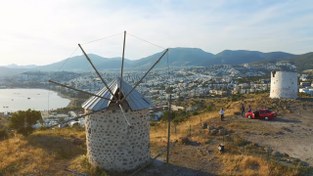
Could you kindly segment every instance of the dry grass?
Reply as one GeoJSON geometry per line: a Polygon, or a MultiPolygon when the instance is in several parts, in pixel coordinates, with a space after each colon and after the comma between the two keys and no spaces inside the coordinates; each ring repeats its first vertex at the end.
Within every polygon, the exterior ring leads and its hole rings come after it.
{"type": "MultiPolygon", "coordinates": [[[[172,150],[172,164],[176,166],[180,166],[197,170],[212,172],[218,175],[282,175],[300,175],[301,168],[297,166],[286,166],[271,159],[266,158],[263,149],[241,138],[240,135],[254,131],[261,133],[265,133],[273,129],[269,125],[265,125],[256,121],[235,117],[233,116],[240,111],[240,103],[244,100],[232,101],[225,98],[223,99],[206,100],[206,103],[213,105],[211,111],[204,111],[197,115],[191,117],[186,121],[181,123],[176,126],[176,133],[174,123],[171,127],[172,132],[171,138],[172,142],[177,141],[179,142],[172,150]],[[226,149],[226,153],[219,155],[215,147],[223,140],[222,136],[214,136],[208,133],[208,129],[202,129],[202,124],[207,121],[209,125],[222,126],[229,131],[233,131],[229,136],[225,137],[226,149]],[[199,142],[199,146],[183,145],[180,142],[182,137],[186,137],[188,135],[191,141],[199,142]],[[226,108],[226,121],[220,122],[218,112],[221,107],[226,108]],[[216,165],[221,166],[221,168],[215,167],[216,165]],[[239,130],[241,133],[237,134],[239,130]]],[[[91,166],[88,162],[86,156],[85,133],[82,129],[65,128],[59,129],[39,130],[27,137],[16,136],[6,140],[0,141],[0,175],[8,176],[11,175],[71,175],[71,173],[63,169],[69,169],[81,173],[85,173],[89,175],[108,175],[104,172],[91,166]]],[[[151,153],[153,157],[166,147],[167,135],[167,123],[161,122],[152,126],[150,131],[151,147],[151,153]]],[[[250,95],[249,99],[245,98],[245,104],[255,107],[263,105],[270,105],[271,101],[263,100],[268,95],[250,95]]],[[[283,109],[285,105],[274,102],[277,108],[283,109]]]]}
{"type": "Polygon", "coordinates": [[[3,175],[67,175],[68,173],[64,170],[69,164],[69,160],[77,156],[81,155],[85,153],[85,148],[84,143],[78,142],[84,139],[80,139],[75,136],[82,136],[80,131],[74,130],[65,130],[61,132],[63,130],[45,130],[43,131],[37,131],[33,134],[27,137],[20,136],[18,135],[1,142],[0,143],[0,154],[1,158],[0,163],[0,173],[3,175]],[[62,133],[62,135],[58,135],[58,133],[62,133]]]}
{"type": "Polygon", "coordinates": [[[68,169],[76,173],[83,173],[92,176],[107,176],[108,174],[104,171],[98,168],[93,167],[88,161],[86,155],[81,155],[77,157],[70,161],[70,163],[68,167],[68,169]]]}
{"type": "Polygon", "coordinates": [[[223,163],[223,169],[220,174],[223,175],[236,175],[255,176],[253,175],[262,176],[279,176],[283,174],[285,176],[292,176],[299,175],[301,174],[301,170],[300,168],[296,166],[292,167],[293,166],[287,166],[280,164],[275,161],[271,160],[268,161],[261,157],[254,156],[248,155],[241,155],[225,154],[220,157],[221,163],[223,163]]]}
{"type": "Polygon", "coordinates": [[[223,175],[245,175],[249,176],[254,175],[264,175],[264,176],[268,175],[268,167],[269,169],[267,162],[260,158],[251,156],[241,155],[224,154],[219,158],[221,159],[221,163],[223,163],[223,169],[221,173],[223,175]]]}
{"type": "MultiPolygon", "coordinates": [[[[247,133],[260,133],[258,134],[274,133],[278,132],[276,128],[272,128],[272,124],[256,120],[249,120],[242,118],[237,115],[240,112],[241,102],[245,102],[246,106],[251,105],[254,109],[261,108],[273,108],[278,111],[286,113],[288,112],[283,110],[287,108],[290,101],[273,100],[268,98],[267,94],[260,95],[249,95],[249,98],[244,98],[243,100],[233,101],[222,99],[214,100],[214,107],[212,112],[204,112],[198,115],[192,116],[188,120],[177,125],[176,133],[174,133],[174,126],[172,126],[171,141],[181,141],[181,138],[190,135],[189,139],[200,143],[210,149],[212,147],[215,152],[215,145],[223,141],[222,136],[212,136],[206,132],[208,130],[201,130],[201,124],[207,122],[211,125],[218,126],[222,126],[229,131],[233,131],[235,133],[225,138],[227,150],[226,154],[221,155],[215,154],[219,161],[224,166],[220,169],[216,169],[218,175],[280,175],[284,172],[284,175],[300,175],[304,169],[299,166],[293,165],[285,165],[272,159],[268,161],[264,148],[243,139],[237,135],[244,135],[247,133]],[[221,107],[226,108],[226,122],[220,122],[218,112],[221,107]]],[[[178,146],[182,149],[175,149],[173,154],[175,159],[173,162],[180,165],[188,167],[188,163],[183,163],[178,160],[185,160],[192,161],[195,155],[199,162],[205,160],[206,151],[201,158],[202,149],[199,156],[198,155],[199,150],[187,148],[183,146],[178,146]],[[185,157],[184,150],[190,150],[191,154],[185,157]]],[[[154,150],[166,146],[167,134],[167,127],[165,123],[161,123],[151,128],[151,141],[154,150]]],[[[197,168],[202,166],[192,166],[197,168]]]]}
{"type": "MultiPolygon", "coordinates": [[[[55,158],[56,158],[54,153],[48,153],[45,149],[28,145],[28,141],[24,138],[20,136],[15,137],[0,143],[0,153],[1,157],[0,166],[0,172],[4,175],[28,175],[32,174],[41,175],[48,175],[48,173],[55,173],[55,175],[62,175],[62,171],[60,174],[59,170],[64,170],[56,167],[51,167],[51,163],[55,163],[55,158]]],[[[61,160],[57,163],[63,165],[61,160]]]]}

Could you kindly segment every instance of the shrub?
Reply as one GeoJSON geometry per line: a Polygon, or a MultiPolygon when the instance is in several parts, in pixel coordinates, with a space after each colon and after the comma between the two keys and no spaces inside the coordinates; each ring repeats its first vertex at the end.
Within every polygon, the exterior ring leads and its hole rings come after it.
{"type": "Polygon", "coordinates": [[[6,130],[2,129],[0,129],[0,140],[6,139],[8,136],[8,134],[6,130]]]}
{"type": "Polygon", "coordinates": [[[17,131],[17,133],[19,133],[25,136],[29,135],[33,130],[32,126],[37,123],[38,120],[42,120],[41,113],[38,111],[36,111],[28,109],[27,111],[20,111],[13,113],[9,123],[9,128],[11,128],[17,131]]]}

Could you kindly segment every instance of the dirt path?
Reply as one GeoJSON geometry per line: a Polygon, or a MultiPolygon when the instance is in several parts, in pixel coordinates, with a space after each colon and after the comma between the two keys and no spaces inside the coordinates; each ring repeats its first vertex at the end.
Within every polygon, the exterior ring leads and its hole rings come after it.
{"type": "Polygon", "coordinates": [[[282,117],[279,117],[274,121],[267,122],[267,121],[254,120],[254,123],[259,123],[270,128],[270,130],[266,131],[255,131],[250,133],[246,135],[247,140],[257,143],[263,146],[267,146],[271,147],[274,151],[278,151],[281,153],[285,153],[292,157],[297,158],[308,163],[311,166],[313,166],[313,116],[311,112],[307,111],[306,112],[289,114],[282,117]]]}

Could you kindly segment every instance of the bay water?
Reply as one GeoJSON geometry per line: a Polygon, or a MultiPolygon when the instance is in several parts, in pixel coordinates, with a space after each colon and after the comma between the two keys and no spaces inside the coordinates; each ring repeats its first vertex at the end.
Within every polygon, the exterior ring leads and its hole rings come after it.
{"type": "Polygon", "coordinates": [[[21,110],[25,110],[29,109],[41,111],[52,110],[54,109],[66,107],[70,102],[70,100],[62,97],[58,95],[58,93],[50,90],[40,89],[0,89],[0,112],[15,112],[21,110]]]}

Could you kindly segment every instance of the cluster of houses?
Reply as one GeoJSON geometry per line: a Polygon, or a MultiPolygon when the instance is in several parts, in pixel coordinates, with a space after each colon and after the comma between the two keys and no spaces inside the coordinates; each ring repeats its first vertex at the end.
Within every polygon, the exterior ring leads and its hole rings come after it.
{"type": "Polygon", "coordinates": [[[309,82],[300,82],[299,88],[299,92],[302,93],[303,93],[313,96],[313,83],[309,82]]]}
{"type": "MultiPolygon", "coordinates": [[[[54,112],[44,111],[41,112],[42,119],[43,120],[39,122],[39,120],[34,126],[33,124],[33,128],[38,129],[38,128],[47,127],[58,127],[60,128],[70,126],[68,127],[72,127],[76,125],[82,127],[84,127],[85,123],[85,119],[84,118],[80,118],[76,119],[76,117],[78,117],[77,113],[73,112],[75,111],[70,111],[66,114],[62,114],[54,112]],[[71,119],[75,119],[76,120],[71,120],[71,119]]],[[[83,114],[78,114],[81,115],[83,114]]]]}

